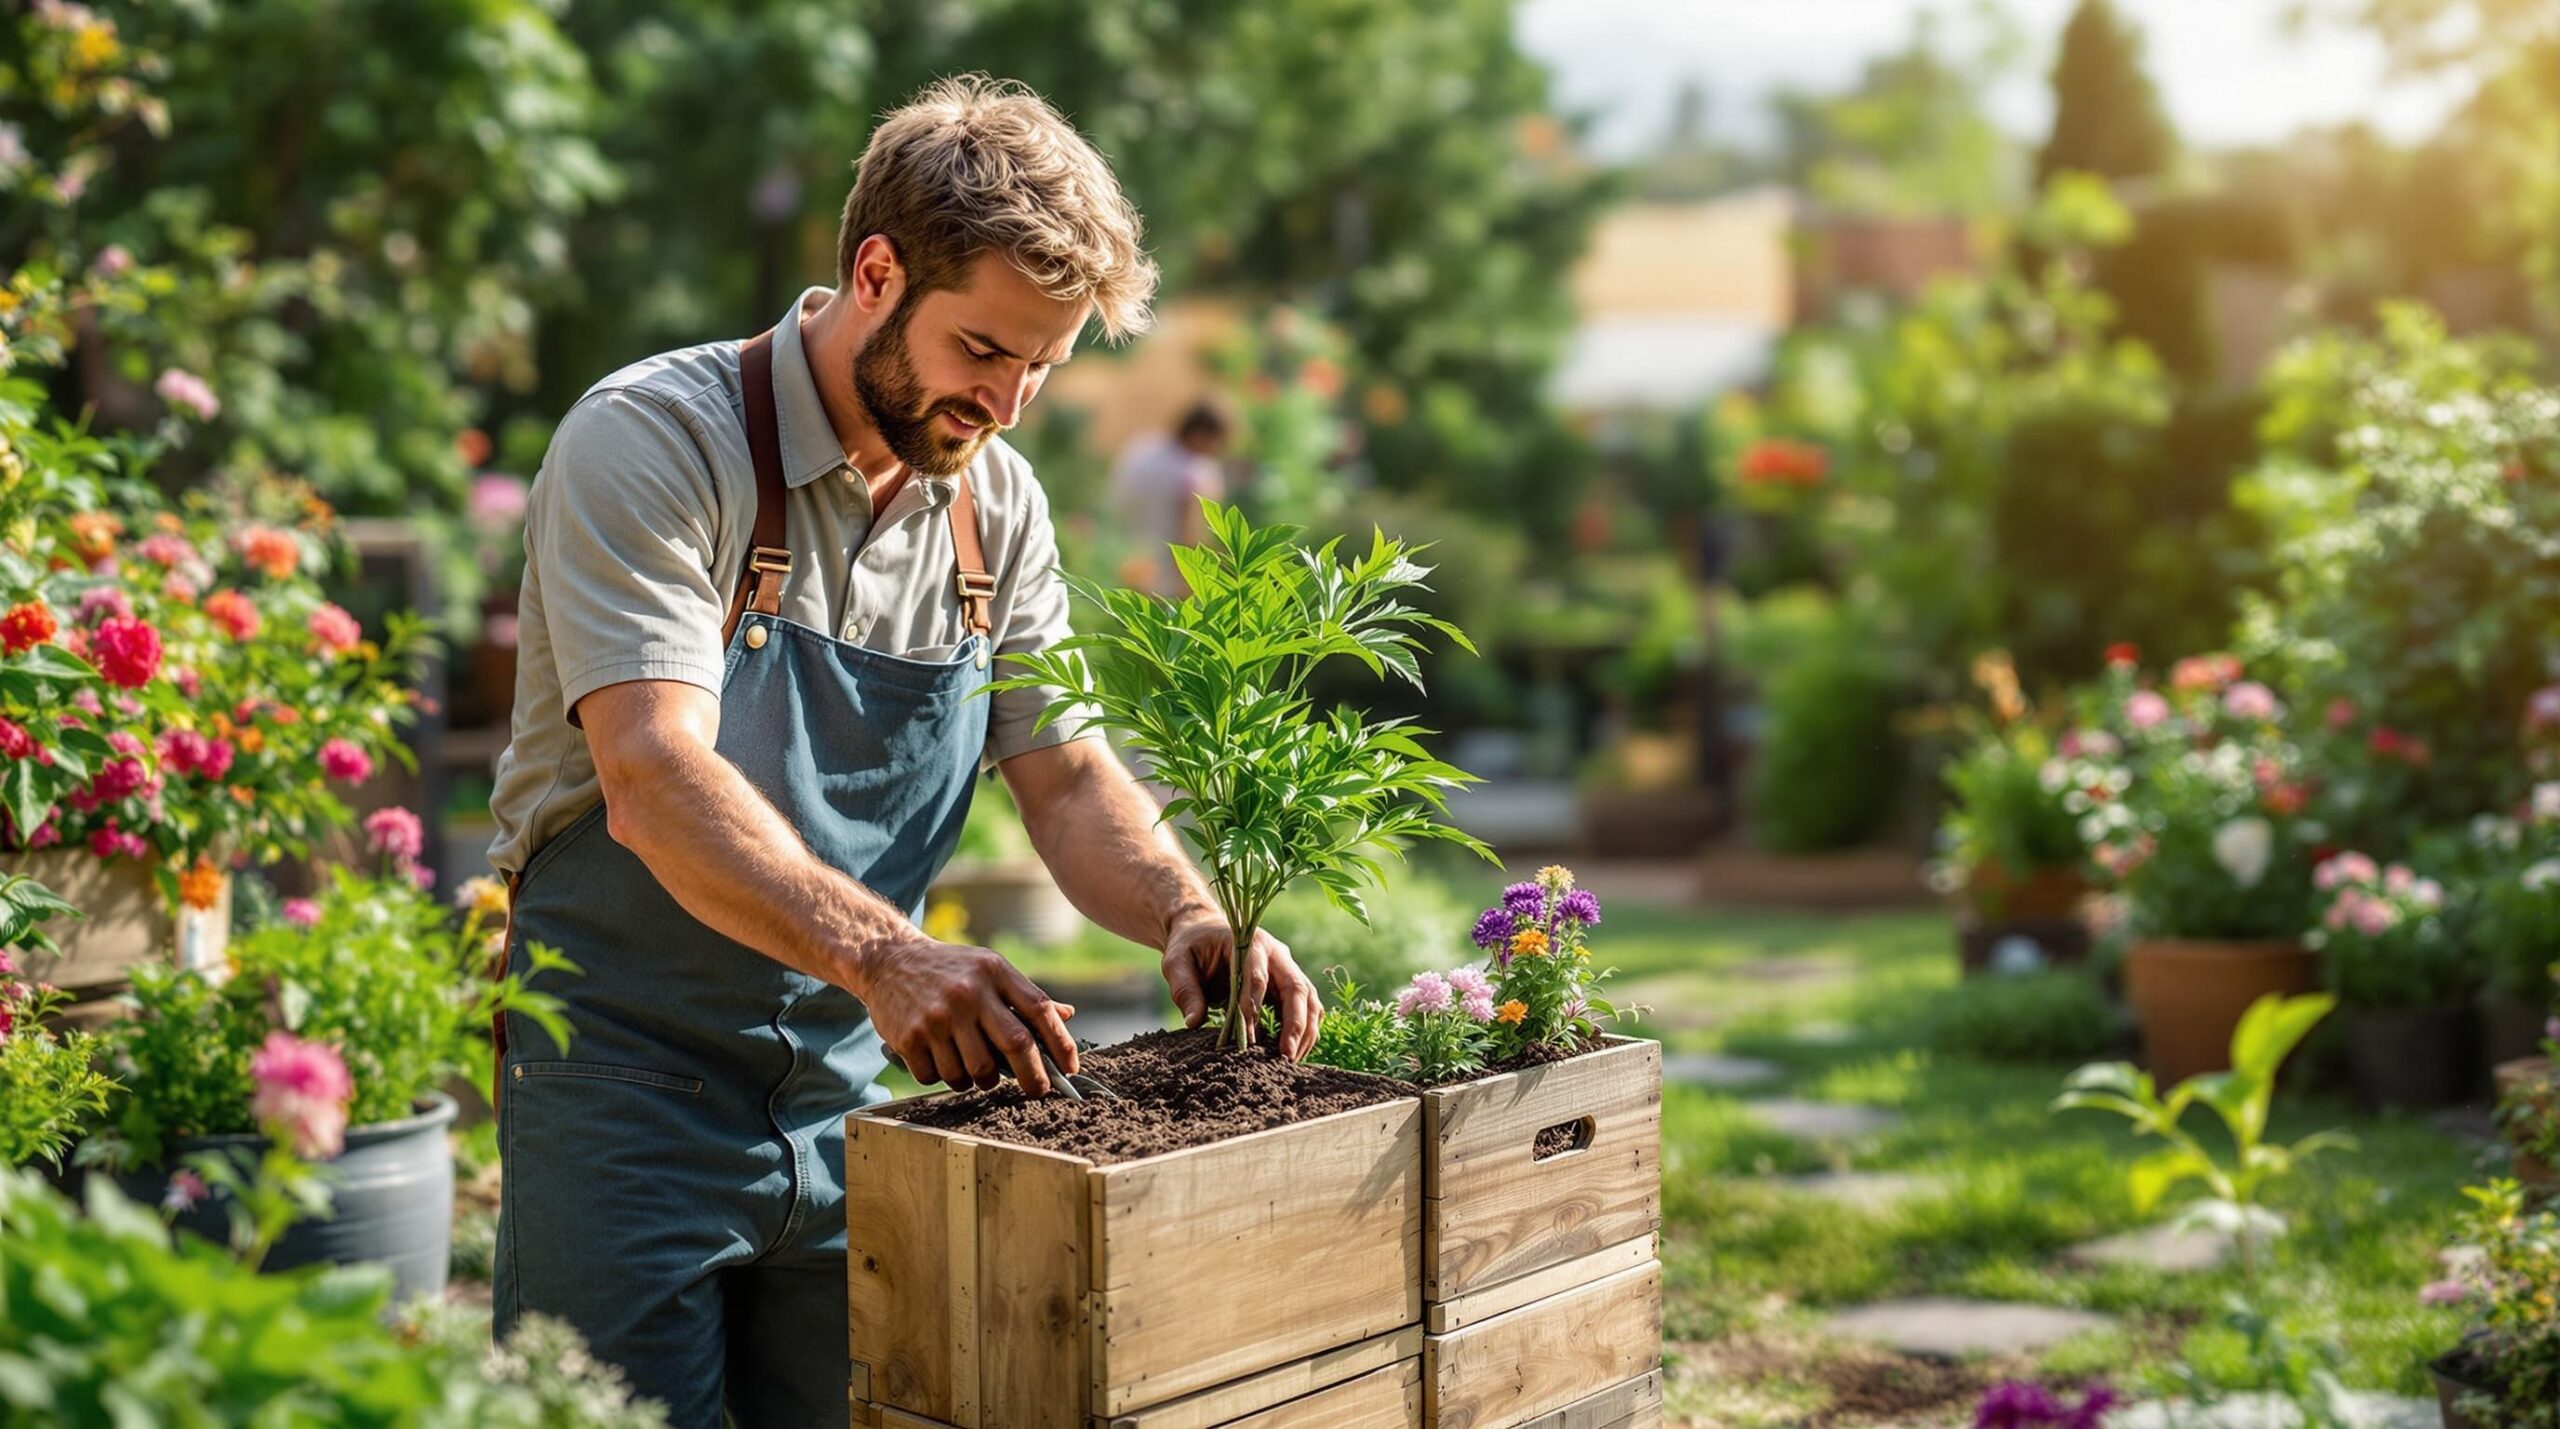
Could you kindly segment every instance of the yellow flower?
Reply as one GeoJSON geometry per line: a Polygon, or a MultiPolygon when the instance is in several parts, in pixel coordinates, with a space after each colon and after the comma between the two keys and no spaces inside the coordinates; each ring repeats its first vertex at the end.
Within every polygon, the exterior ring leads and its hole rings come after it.
{"type": "Polygon", "coordinates": [[[483,875],[466,879],[457,891],[457,902],[474,914],[486,917],[503,917],[508,909],[508,896],[505,884],[496,878],[483,875]]]}
{"type": "Polygon", "coordinates": [[[1561,865],[1547,865],[1538,870],[1537,881],[1550,892],[1562,892],[1574,885],[1574,875],[1570,869],[1561,865]]]}
{"type": "Polygon", "coordinates": [[[946,897],[930,900],[923,921],[923,929],[927,936],[941,942],[956,943],[967,941],[969,920],[966,906],[957,898],[946,897]]]}
{"type": "Polygon", "coordinates": [[[1550,951],[1550,942],[1546,933],[1536,927],[1519,930],[1511,940],[1510,949],[1515,956],[1543,956],[1550,951]]]}
{"type": "Polygon", "coordinates": [[[1528,1010],[1524,1002],[1514,999],[1501,1004],[1496,1013],[1497,1020],[1503,1023],[1517,1025],[1525,1019],[1528,1010]]]}

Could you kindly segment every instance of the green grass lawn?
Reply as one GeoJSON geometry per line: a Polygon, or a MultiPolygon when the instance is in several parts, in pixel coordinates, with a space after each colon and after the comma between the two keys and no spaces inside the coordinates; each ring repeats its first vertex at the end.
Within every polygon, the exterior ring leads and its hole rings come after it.
{"type": "MultiPolygon", "coordinates": [[[[2126,1192],[2122,1169],[2146,1148],[2109,1116],[2046,1110],[2076,1058],[2031,1065],[1994,1063],[1930,1050],[1931,1010],[1959,984],[1949,919],[1937,911],[1840,916],[1703,912],[1610,898],[1593,956],[1619,970],[1619,999],[1651,1008],[1636,1029],[1676,1051],[1713,1051],[1777,1063],[1778,1079],[1728,1094],[1675,1084],[1665,1087],[1664,1247],[1674,1422],[1721,1426],[1965,1422],[1978,1384],[2009,1374],[2068,1380],[2099,1376],[2135,1394],[2178,1392],[2172,1369],[2183,1360],[2220,1387],[2249,1388],[2246,1355],[2221,1315],[2239,1273],[2077,1268],[2062,1257],[2074,1244],[2145,1225],[2126,1192]],[[1944,1369],[1832,1342],[1819,1331],[1834,1309],[1916,1294],[2023,1301],[2101,1312],[2117,1324],[2028,1360],[1944,1369]],[[1764,1095],[1872,1106],[1900,1115],[1896,1130],[1846,1143],[1807,1144],[1768,1129],[1749,1106],[1764,1095]],[[1876,1209],[1843,1206],[1771,1179],[1826,1170],[1894,1172],[1928,1179],[1930,1189],[1876,1209]]],[[[2294,1232],[2271,1252],[2269,1305],[2289,1332],[2334,1344],[2351,1387],[2425,1394],[2424,1360],[2458,1338],[2460,1315],[2418,1305],[2484,1153],[2417,1118],[2365,1117],[2338,1099],[2289,1095],[2276,1110],[2278,1139],[2333,1125],[2356,1135],[2358,1150],[2322,1159],[2276,1197],[2294,1232]]],[[[1032,976],[1090,975],[1120,956],[1143,968],[1142,954],[1071,949],[1057,969],[1026,957],[1032,976]]],[[[1456,885],[1476,897],[1489,879],[1470,869],[1456,885]]]]}

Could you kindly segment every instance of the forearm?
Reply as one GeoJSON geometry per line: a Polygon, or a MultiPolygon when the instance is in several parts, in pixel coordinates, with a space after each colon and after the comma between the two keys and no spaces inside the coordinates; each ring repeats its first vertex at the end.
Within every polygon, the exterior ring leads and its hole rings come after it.
{"type": "Polygon", "coordinates": [[[775,807],[727,760],[708,747],[685,740],[661,744],[647,777],[614,780],[607,810],[609,833],[635,853],[683,908],[706,926],[803,972],[864,997],[868,966],[919,934],[900,911],[862,884],[818,859],[775,807]]]}
{"type": "Polygon", "coordinates": [[[1024,822],[1036,851],[1063,893],[1090,921],[1132,942],[1162,950],[1174,926],[1189,918],[1217,915],[1218,908],[1211,890],[1182,851],[1171,825],[1158,822],[1157,804],[1105,744],[1080,761],[1075,777],[1041,800],[1024,806],[1024,822]]]}

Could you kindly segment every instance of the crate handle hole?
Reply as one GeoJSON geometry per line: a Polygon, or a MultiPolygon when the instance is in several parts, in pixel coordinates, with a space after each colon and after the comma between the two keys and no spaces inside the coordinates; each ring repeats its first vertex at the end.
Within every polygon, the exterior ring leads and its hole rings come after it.
{"type": "Polygon", "coordinates": [[[1589,1149],[1595,1133],[1594,1118],[1586,1116],[1542,1128],[1534,1140],[1534,1160],[1541,1161],[1589,1149]]]}

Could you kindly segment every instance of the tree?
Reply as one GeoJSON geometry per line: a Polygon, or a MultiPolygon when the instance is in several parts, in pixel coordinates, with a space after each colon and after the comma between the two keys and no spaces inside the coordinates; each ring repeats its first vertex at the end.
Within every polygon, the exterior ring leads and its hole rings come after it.
{"type": "Polygon", "coordinates": [[[1944,23],[1934,11],[1920,11],[1904,49],[1868,61],[1857,85],[1841,96],[1782,91],[1771,103],[1781,134],[1782,171],[1796,184],[1831,208],[1861,212],[1990,215],[2010,210],[2018,194],[2014,146],[1985,111],[1982,96],[2015,66],[2020,49],[2017,32],[1994,6],[1976,9],[1976,26],[1984,35],[1969,51],[1948,44],[1944,23]]]}
{"type": "Polygon", "coordinates": [[[2155,177],[2167,170],[2177,143],[2153,85],[2141,67],[2140,36],[2108,0],[2081,0],[2064,30],[2052,76],[2055,108],[2052,132],[2036,156],[2035,181],[2039,189],[2060,171],[2081,171],[2112,180],[2155,177]]]}

